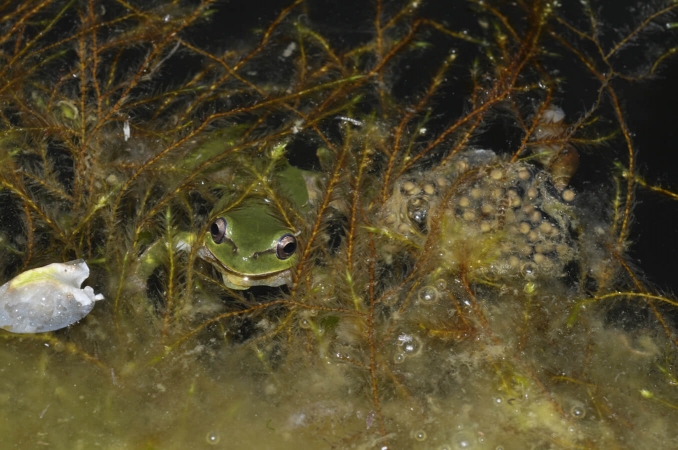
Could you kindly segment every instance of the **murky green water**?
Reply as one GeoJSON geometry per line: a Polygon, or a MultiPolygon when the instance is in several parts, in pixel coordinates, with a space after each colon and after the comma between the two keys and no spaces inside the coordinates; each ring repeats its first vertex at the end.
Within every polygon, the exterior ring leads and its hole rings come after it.
{"type": "Polygon", "coordinates": [[[93,271],[87,283],[106,296],[83,321],[65,329],[45,334],[0,334],[0,432],[4,448],[122,449],[221,448],[566,449],[676,448],[676,300],[649,284],[629,254],[636,239],[633,212],[638,196],[676,197],[640,176],[623,94],[634,85],[659,74],[676,49],[673,3],[611,15],[597,4],[538,2],[380,2],[356,8],[311,1],[262,7],[255,20],[238,5],[204,2],[10,2],[0,9],[0,229],[2,283],[27,269],[83,257],[93,271]],[[165,245],[189,233],[199,243],[211,238],[213,220],[225,211],[246,210],[259,201],[298,239],[288,286],[231,290],[200,249],[165,245]],[[313,173],[308,202],[300,206],[290,198],[290,181],[279,175],[286,162],[313,173]]]}

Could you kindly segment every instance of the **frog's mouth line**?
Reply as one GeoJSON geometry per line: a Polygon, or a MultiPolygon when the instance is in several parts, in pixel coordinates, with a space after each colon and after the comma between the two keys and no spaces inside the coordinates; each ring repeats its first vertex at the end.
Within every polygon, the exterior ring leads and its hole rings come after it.
{"type": "Polygon", "coordinates": [[[204,247],[199,256],[207,261],[212,263],[215,268],[222,274],[224,284],[231,289],[242,290],[255,286],[271,286],[276,287],[291,283],[291,269],[289,268],[271,272],[264,274],[245,274],[237,272],[226,266],[216,259],[208,248],[204,247]]]}

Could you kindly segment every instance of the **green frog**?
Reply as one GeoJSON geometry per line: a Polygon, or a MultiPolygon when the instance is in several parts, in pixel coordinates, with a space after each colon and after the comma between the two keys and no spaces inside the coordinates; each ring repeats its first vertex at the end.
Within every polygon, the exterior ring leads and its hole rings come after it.
{"type": "MultiPolygon", "coordinates": [[[[188,251],[195,245],[199,245],[197,256],[211,263],[222,275],[224,284],[231,289],[244,290],[254,286],[279,286],[292,284],[292,270],[298,261],[299,237],[300,232],[291,227],[288,219],[282,217],[281,208],[264,195],[248,195],[235,205],[229,205],[230,198],[216,204],[206,230],[177,233],[174,239],[175,250],[188,251]]],[[[270,187],[275,190],[275,197],[295,214],[303,216],[311,212],[313,200],[318,197],[317,182],[319,174],[299,169],[289,164],[284,157],[284,143],[272,150],[273,166],[270,187]]],[[[167,251],[167,242],[157,242],[149,247],[140,257],[139,275],[145,280],[161,262],[162,255],[167,251]]]]}
{"type": "MultiPolygon", "coordinates": [[[[297,251],[299,246],[297,240],[298,232],[290,228],[277,214],[272,206],[261,199],[252,198],[244,200],[238,207],[215,213],[198,253],[201,258],[212,263],[222,274],[225,285],[233,289],[246,289],[252,286],[277,286],[291,284],[291,270],[298,261],[297,251]]],[[[311,196],[309,190],[314,176],[286,163],[276,174],[280,193],[300,212],[307,212],[310,208],[311,196]]]]}

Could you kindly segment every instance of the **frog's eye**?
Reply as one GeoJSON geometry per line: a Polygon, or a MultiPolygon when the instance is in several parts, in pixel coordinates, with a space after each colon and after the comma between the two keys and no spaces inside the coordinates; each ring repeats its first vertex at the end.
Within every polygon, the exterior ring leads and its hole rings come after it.
{"type": "Polygon", "coordinates": [[[297,241],[295,237],[291,234],[286,234],[280,238],[277,244],[276,255],[278,259],[283,260],[290,258],[295,252],[297,248],[297,241]]]}
{"type": "Polygon", "coordinates": [[[219,217],[211,224],[210,229],[211,236],[213,240],[217,245],[223,242],[225,237],[227,227],[227,223],[225,219],[221,217],[219,217]]]}

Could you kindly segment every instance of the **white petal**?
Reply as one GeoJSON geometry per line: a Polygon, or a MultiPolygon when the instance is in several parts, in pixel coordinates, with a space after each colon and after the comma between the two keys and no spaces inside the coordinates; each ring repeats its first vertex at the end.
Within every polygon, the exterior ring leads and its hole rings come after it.
{"type": "Polygon", "coordinates": [[[57,330],[68,326],[80,320],[92,310],[95,301],[104,299],[102,294],[95,294],[90,286],[80,289],[81,284],[89,275],[89,269],[83,259],[64,263],[56,263],[24,272],[0,287],[0,327],[15,333],[33,333],[57,330]]]}

